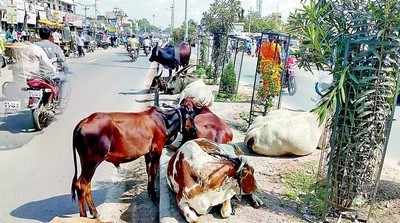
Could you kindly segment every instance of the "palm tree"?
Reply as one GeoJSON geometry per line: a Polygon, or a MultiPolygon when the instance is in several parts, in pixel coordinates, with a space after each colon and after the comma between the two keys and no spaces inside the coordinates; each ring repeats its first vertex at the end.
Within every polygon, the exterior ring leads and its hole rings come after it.
{"type": "Polygon", "coordinates": [[[400,49],[400,3],[396,0],[311,0],[303,3],[303,7],[290,16],[289,23],[290,29],[303,43],[297,55],[301,66],[309,70],[314,66],[321,70],[327,70],[333,75],[334,83],[314,111],[319,115],[321,122],[332,117],[330,148],[328,163],[328,198],[330,206],[340,210],[364,206],[371,203],[375,196],[388,141],[395,104],[395,99],[399,81],[400,49]]]}

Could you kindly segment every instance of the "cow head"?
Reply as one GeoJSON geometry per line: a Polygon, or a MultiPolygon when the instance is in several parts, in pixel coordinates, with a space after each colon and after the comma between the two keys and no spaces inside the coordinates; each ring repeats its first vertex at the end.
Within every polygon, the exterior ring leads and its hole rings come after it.
{"type": "Polygon", "coordinates": [[[189,65],[184,67],[178,71],[176,73],[168,82],[166,88],[167,88],[166,93],[171,94],[176,94],[180,93],[184,90],[186,86],[195,81],[199,79],[195,76],[191,74],[187,74],[187,71],[191,68],[195,66],[193,65],[189,65]]]}
{"type": "Polygon", "coordinates": [[[188,137],[197,135],[196,134],[196,128],[194,122],[195,117],[200,113],[201,109],[196,104],[196,103],[193,98],[186,98],[179,104],[184,107],[185,107],[188,112],[184,115],[184,128],[182,129],[183,141],[184,143],[188,137]]]}
{"type": "Polygon", "coordinates": [[[181,92],[184,88],[184,79],[185,77],[178,74],[176,75],[175,75],[167,82],[166,91],[167,94],[177,94],[181,92]]]}
{"type": "Polygon", "coordinates": [[[254,171],[253,167],[252,167],[247,164],[243,164],[245,165],[241,168],[243,169],[238,169],[237,173],[238,175],[238,180],[242,194],[251,194],[256,191],[257,187],[256,185],[256,181],[254,177],[254,171]]]}

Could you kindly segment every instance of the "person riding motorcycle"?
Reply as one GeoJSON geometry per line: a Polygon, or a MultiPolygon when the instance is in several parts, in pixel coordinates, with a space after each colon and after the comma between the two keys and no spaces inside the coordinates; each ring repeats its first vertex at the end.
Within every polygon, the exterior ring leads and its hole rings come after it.
{"type": "Polygon", "coordinates": [[[65,88],[64,86],[66,81],[66,77],[65,73],[67,70],[66,59],[62,49],[56,44],[51,41],[50,40],[52,35],[52,31],[48,28],[44,27],[39,29],[39,34],[41,41],[37,42],[36,45],[40,46],[45,52],[48,58],[56,65],[58,72],[53,73],[52,78],[53,80],[57,80],[58,81],[60,86],[61,92],[60,98],[65,100],[66,95],[65,88]]]}
{"type": "Polygon", "coordinates": [[[49,59],[54,60],[58,63],[63,70],[67,68],[66,63],[66,59],[62,49],[56,44],[51,41],[50,41],[52,34],[51,30],[48,28],[44,27],[39,30],[40,41],[35,44],[39,46],[46,52],[46,53],[49,59]]]}
{"type": "Polygon", "coordinates": [[[27,79],[34,77],[41,77],[51,79],[56,71],[56,67],[53,63],[49,58],[43,48],[38,45],[33,44],[29,41],[29,37],[25,37],[25,41],[14,46],[14,52],[17,60],[13,67],[14,78],[18,85],[20,84],[25,85],[27,79]]]}
{"type": "Polygon", "coordinates": [[[131,35],[131,36],[128,40],[128,48],[130,48],[130,50],[135,51],[138,56],[139,54],[139,41],[136,37],[135,35],[131,35]]]}
{"type": "Polygon", "coordinates": [[[150,51],[151,45],[151,41],[149,37],[145,37],[145,38],[143,42],[143,48],[146,54],[147,55],[150,51]]]}

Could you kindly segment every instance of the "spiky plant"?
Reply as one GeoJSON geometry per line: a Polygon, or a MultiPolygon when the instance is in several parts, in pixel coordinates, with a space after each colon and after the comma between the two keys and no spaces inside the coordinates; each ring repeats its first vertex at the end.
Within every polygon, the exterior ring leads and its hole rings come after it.
{"type": "Polygon", "coordinates": [[[331,150],[328,163],[329,203],[337,208],[344,209],[365,204],[374,197],[388,140],[395,103],[396,87],[399,78],[400,24],[400,2],[395,0],[311,0],[303,2],[303,8],[292,15],[290,21],[291,30],[298,34],[298,38],[303,42],[298,55],[301,66],[309,70],[314,64],[318,69],[327,70],[333,75],[334,83],[314,111],[318,114],[322,122],[332,116],[331,150]]]}

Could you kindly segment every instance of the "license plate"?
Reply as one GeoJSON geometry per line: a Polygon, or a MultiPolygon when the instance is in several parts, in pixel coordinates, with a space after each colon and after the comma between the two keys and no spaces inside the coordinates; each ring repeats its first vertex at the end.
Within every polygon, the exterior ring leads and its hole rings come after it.
{"type": "Polygon", "coordinates": [[[43,94],[42,90],[29,90],[28,92],[30,97],[41,98],[43,94]]]}
{"type": "Polygon", "coordinates": [[[1,111],[5,113],[14,113],[18,112],[21,108],[21,102],[19,101],[3,101],[2,104],[3,105],[1,111]]]}

